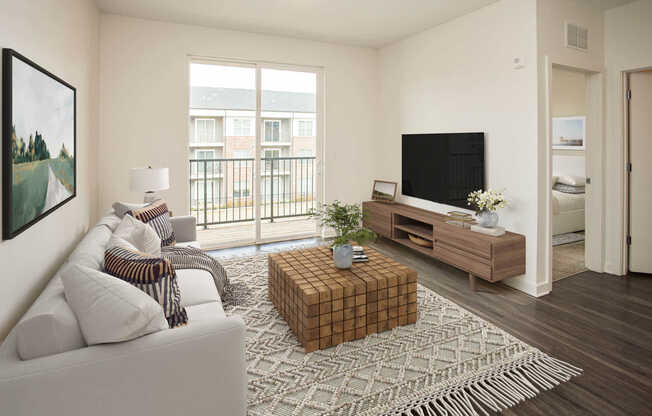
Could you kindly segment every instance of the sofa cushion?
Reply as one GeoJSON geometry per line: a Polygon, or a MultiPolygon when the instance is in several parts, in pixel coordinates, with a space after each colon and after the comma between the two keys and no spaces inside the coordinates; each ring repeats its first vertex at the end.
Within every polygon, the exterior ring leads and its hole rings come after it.
{"type": "Polygon", "coordinates": [[[79,264],[97,270],[103,270],[104,253],[109,240],[113,232],[109,227],[101,225],[95,225],[90,230],[78,245],[68,259],[68,262],[79,264]]]}
{"type": "Polygon", "coordinates": [[[129,211],[127,214],[149,225],[154,229],[161,239],[161,246],[171,246],[175,245],[175,236],[170,219],[168,208],[164,200],[158,200],[147,206],[129,211]]]}
{"type": "Polygon", "coordinates": [[[149,255],[119,247],[114,247],[107,250],[105,254],[105,271],[110,274],[131,284],[142,290],[154,299],[162,306],[170,327],[178,326],[187,323],[187,314],[181,303],[181,297],[175,270],[170,261],[164,258],[149,255]]]}
{"type": "Polygon", "coordinates": [[[27,360],[82,348],[86,346],[80,327],[75,315],[66,300],[63,290],[43,294],[18,324],[15,329],[18,355],[23,360],[27,360]]]}
{"type": "Polygon", "coordinates": [[[176,270],[181,296],[181,303],[183,307],[211,302],[221,302],[220,298],[212,276],[208,271],[197,269],[183,269],[176,270]]]}
{"type": "Polygon", "coordinates": [[[226,317],[225,313],[220,302],[210,302],[191,306],[187,308],[189,320],[190,323],[193,324],[197,322],[215,320],[216,317],[226,317]]]}
{"type": "Polygon", "coordinates": [[[112,204],[115,215],[122,219],[125,215],[127,213],[132,210],[142,208],[148,205],[147,203],[134,203],[120,202],[116,202],[112,204]]]}
{"type": "Polygon", "coordinates": [[[129,215],[125,215],[120,224],[116,229],[108,243],[107,249],[117,245],[122,245],[125,240],[129,244],[129,248],[133,247],[137,250],[149,255],[160,256],[161,252],[161,239],[153,228],[129,215]]]}
{"type": "Polygon", "coordinates": [[[104,273],[82,266],[74,264],[67,267],[62,271],[61,275],[66,297],[79,322],[84,338],[89,345],[127,341],[154,332],[168,328],[168,324],[160,304],[141,290],[119,279],[104,273]]]}

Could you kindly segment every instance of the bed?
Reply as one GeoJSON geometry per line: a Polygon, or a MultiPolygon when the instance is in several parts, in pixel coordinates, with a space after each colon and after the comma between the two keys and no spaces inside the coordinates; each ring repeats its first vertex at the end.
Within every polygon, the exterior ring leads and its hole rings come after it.
{"type": "Polygon", "coordinates": [[[560,176],[553,179],[552,200],[552,212],[553,216],[552,223],[552,234],[554,235],[585,230],[585,207],[584,178],[572,176],[560,176]]]}

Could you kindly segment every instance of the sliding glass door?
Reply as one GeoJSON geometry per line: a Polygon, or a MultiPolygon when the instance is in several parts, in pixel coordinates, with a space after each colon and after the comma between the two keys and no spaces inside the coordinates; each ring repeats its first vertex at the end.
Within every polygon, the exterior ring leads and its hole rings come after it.
{"type": "Polygon", "coordinates": [[[257,64],[228,63],[193,60],[190,65],[189,139],[188,144],[190,209],[200,227],[200,239],[205,246],[227,246],[250,242],[262,242],[314,235],[317,231],[317,224],[306,216],[319,200],[321,193],[320,159],[321,155],[320,112],[318,105],[320,72],[315,70],[300,70],[257,64]]]}

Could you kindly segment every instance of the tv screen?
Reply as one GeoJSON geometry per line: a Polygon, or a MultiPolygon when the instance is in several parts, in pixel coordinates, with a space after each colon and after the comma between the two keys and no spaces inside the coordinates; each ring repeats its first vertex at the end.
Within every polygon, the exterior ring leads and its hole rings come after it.
{"type": "Polygon", "coordinates": [[[467,195],[474,190],[484,189],[485,180],[484,157],[484,133],[447,133],[443,134],[407,134],[402,136],[402,194],[435,202],[468,209],[467,200],[467,195]]]}

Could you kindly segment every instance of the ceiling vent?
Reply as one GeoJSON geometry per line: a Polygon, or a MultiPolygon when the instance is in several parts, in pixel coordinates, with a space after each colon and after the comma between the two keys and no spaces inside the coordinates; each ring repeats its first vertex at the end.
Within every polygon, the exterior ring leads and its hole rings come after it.
{"type": "Polygon", "coordinates": [[[588,51],[588,29],[584,27],[574,23],[566,22],[566,47],[584,51],[588,51]]]}

